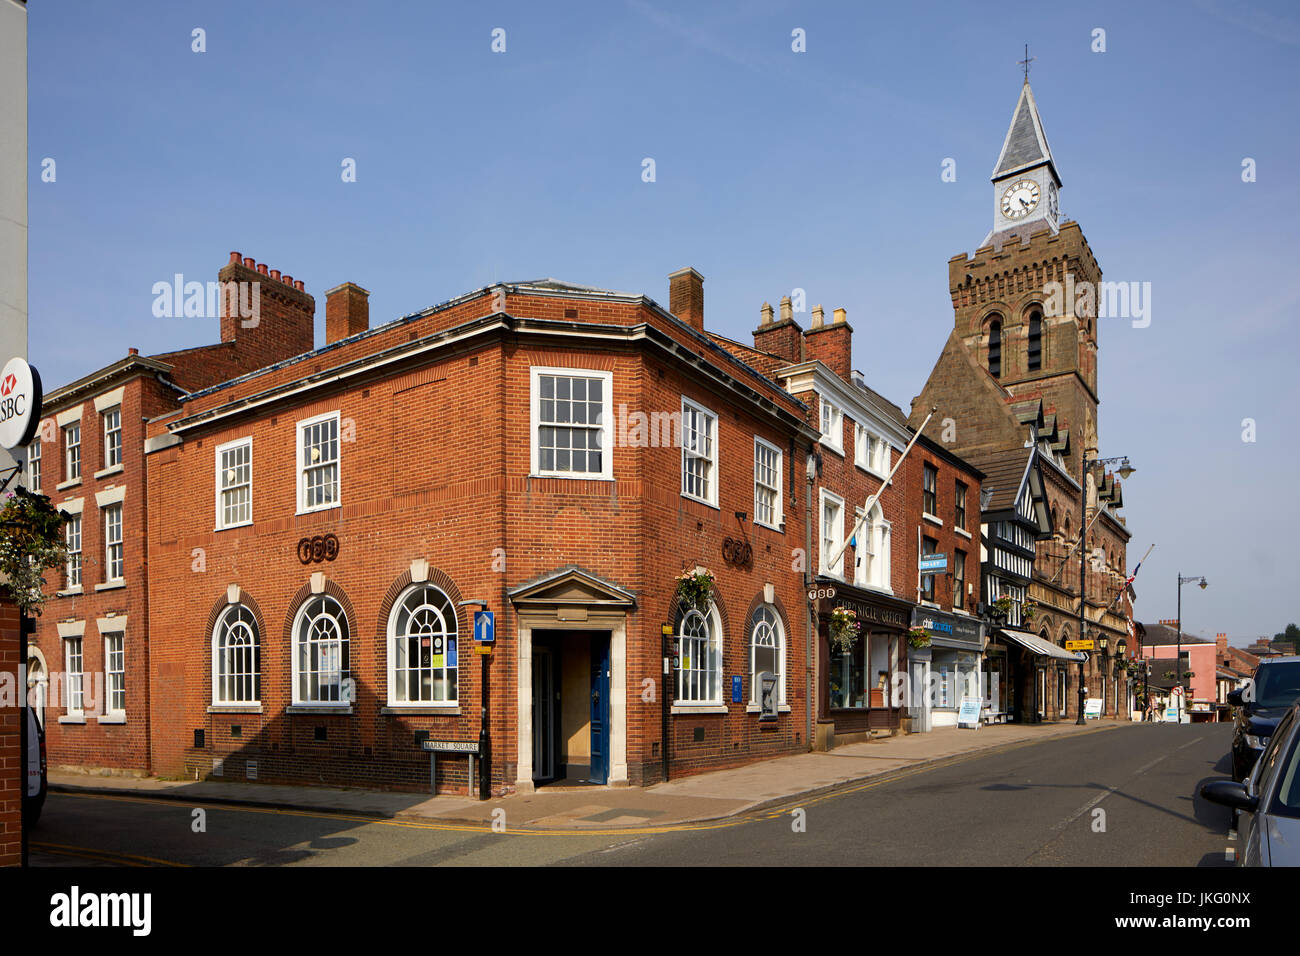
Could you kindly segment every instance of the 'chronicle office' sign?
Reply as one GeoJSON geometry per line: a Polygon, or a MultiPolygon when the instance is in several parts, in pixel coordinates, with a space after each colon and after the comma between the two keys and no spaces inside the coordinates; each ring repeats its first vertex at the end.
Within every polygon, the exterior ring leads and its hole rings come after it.
{"type": "Polygon", "coordinates": [[[22,357],[12,357],[0,371],[0,445],[9,450],[29,444],[33,439],[39,420],[42,401],[42,392],[39,374],[22,357]]]}

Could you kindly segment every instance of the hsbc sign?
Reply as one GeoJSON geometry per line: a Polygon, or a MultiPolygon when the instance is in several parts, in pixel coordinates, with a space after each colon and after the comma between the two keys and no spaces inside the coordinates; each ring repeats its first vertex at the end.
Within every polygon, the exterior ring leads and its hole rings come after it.
{"type": "Polygon", "coordinates": [[[42,392],[39,374],[22,357],[14,357],[9,360],[0,371],[0,446],[11,449],[28,444],[34,436],[39,420],[42,401],[42,392]]]}

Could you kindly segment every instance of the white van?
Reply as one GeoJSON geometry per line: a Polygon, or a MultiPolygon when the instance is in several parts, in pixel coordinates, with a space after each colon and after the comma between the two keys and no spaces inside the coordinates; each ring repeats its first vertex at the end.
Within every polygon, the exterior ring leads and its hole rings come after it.
{"type": "Polygon", "coordinates": [[[27,721],[27,785],[23,807],[25,827],[33,827],[39,820],[47,792],[47,774],[45,734],[32,707],[26,707],[27,721]]]}

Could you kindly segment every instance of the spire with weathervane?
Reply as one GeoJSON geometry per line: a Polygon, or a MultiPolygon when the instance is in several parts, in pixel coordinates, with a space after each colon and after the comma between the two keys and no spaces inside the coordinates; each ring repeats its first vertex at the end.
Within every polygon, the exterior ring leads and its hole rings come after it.
{"type": "Polygon", "coordinates": [[[1058,231],[1059,202],[1058,193],[1061,183],[1028,78],[1030,59],[1027,45],[1025,59],[1020,62],[1024,69],[1024,80],[1013,116],[992,176],[995,203],[993,228],[981,244],[1000,243],[1013,236],[1027,236],[1046,227],[1054,233],[1058,231]]]}

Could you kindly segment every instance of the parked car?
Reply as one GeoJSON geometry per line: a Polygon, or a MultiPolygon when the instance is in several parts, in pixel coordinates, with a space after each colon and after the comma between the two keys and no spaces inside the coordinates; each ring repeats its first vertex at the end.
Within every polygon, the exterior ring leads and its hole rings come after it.
{"type": "Polygon", "coordinates": [[[1276,729],[1278,722],[1292,704],[1300,700],[1300,655],[1267,659],[1260,662],[1247,686],[1228,695],[1228,702],[1238,708],[1234,718],[1235,727],[1232,748],[1233,779],[1239,782],[1245,780],[1276,729]]]}
{"type": "Polygon", "coordinates": [[[1242,853],[1238,863],[1243,866],[1300,866],[1300,702],[1287,710],[1278,723],[1254,769],[1245,782],[1219,780],[1204,784],[1199,792],[1204,799],[1239,810],[1238,832],[1242,853]]]}
{"type": "Polygon", "coordinates": [[[34,826],[40,818],[47,791],[47,767],[45,734],[33,708],[27,706],[26,710],[28,725],[27,746],[28,750],[27,771],[27,785],[23,803],[24,823],[29,827],[34,826]]]}

